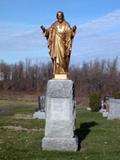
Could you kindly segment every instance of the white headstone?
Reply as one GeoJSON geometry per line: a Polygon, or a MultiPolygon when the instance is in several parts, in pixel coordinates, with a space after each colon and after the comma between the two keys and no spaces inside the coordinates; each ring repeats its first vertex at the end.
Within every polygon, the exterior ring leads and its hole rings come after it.
{"type": "Polygon", "coordinates": [[[108,119],[120,119],[120,99],[116,99],[110,98],[109,101],[109,108],[108,119]]]}

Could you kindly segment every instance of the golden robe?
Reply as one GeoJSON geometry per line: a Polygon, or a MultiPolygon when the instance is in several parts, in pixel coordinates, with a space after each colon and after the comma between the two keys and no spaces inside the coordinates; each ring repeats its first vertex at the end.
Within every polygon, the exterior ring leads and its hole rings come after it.
{"type": "Polygon", "coordinates": [[[54,71],[52,72],[55,74],[64,74],[68,72],[68,68],[69,64],[71,50],[72,44],[72,40],[74,36],[75,32],[73,32],[73,31],[69,24],[65,21],[64,21],[61,23],[60,24],[57,20],[56,22],[52,24],[50,28],[49,28],[45,31],[45,35],[48,40],[48,45],[49,51],[53,64],[54,71]]]}

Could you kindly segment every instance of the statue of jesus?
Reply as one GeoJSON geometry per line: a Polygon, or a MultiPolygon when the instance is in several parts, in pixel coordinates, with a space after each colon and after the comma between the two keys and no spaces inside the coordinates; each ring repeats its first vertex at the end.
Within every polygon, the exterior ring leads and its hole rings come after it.
{"type": "Polygon", "coordinates": [[[53,67],[53,73],[54,75],[59,74],[68,74],[68,70],[70,58],[71,53],[72,41],[75,35],[76,31],[76,26],[71,27],[67,21],[65,21],[64,17],[64,13],[62,11],[58,11],[56,15],[57,19],[57,21],[56,21],[47,29],[43,26],[41,26],[41,28],[45,37],[47,38],[48,42],[49,53],[52,61],[53,67]]]}

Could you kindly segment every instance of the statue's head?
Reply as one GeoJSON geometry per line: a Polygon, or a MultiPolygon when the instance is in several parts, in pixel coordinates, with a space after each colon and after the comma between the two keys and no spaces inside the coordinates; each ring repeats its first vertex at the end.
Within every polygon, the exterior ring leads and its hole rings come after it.
{"type": "Polygon", "coordinates": [[[56,15],[58,22],[61,23],[64,21],[64,13],[62,11],[58,11],[56,15]]]}

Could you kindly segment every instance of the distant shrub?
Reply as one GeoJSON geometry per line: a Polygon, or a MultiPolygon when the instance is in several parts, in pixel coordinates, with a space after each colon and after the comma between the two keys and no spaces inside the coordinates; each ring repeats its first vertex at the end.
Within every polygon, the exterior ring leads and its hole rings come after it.
{"type": "Polygon", "coordinates": [[[100,107],[101,97],[99,93],[92,93],[89,97],[89,106],[91,109],[91,111],[95,112],[99,111],[100,107]]]}
{"type": "Polygon", "coordinates": [[[116,91],[118,92],[114,92],[112,95],[114,98],[119,99],[120,99],[120,91],[116,91]]]}

